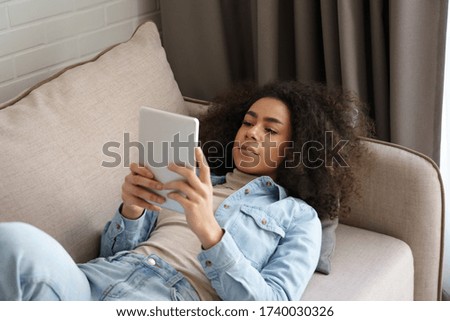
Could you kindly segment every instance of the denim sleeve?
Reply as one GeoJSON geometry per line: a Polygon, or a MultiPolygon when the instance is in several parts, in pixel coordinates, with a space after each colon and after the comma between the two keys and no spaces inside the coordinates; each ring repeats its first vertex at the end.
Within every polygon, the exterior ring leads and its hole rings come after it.
{"type": "Polygon", "coordinates": [[[318,263],[321,243],[321,225],[316,213],[312,208],[303,208],[301,215],[296,217],[295,223],[289,229],[266,265],[259,271],[252,266],[239,249],[232,236],[226,232],[220,242],[211,248],[202,252],[198,257],[208,278],[222,300],[299,300],[303,293],[318,263]]]}
{"type": "Polygon", "coordinates": [[[147,240],[155,225],[159,212],[145,210],[141,217],[135,220],[128,219],[121,215],[119,208],[114,215],[111,221],[107,223],[103,231],[101,238],[100,257],[107,257],[113,255],[118,252],[126,250],[132,250],[140,243],[147,240]]]}

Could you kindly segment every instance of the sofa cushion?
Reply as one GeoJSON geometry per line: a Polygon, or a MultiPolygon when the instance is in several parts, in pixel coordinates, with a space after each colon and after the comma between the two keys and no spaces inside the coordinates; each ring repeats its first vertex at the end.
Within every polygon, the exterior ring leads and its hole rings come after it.
{"type": "Polygon", "coordinates": [[[333,257],[333,267],[329,276],[318,273],[314,274],[305,291],[302,300],[313,301],[325,300],[329,301],[342,300],[414,300],[414,274],[413,257],[410,247],[401,240],[382,234],[346,225],[340,223],[336,230],[336,248],[333,257]]]}
{"type": "Polygon", "coordinates": [[[107,50],[91,61],[67,69],[6,104],[0,106],[0,138],[2,149],[0,156],[0,221],[27,221],[53,236],[61,243],[77,262],[83,262],[98,255],[99,236],[104,225],[111,217],[120,204],[121,185],[128,171],[126,161],[137,161],[135,148],[130,148],[131,144],[126,145],[128,132],[130,142],[137,141],[138,109],[142,104],[175,112],[186,113],[185,105],[161,44],[158,30],[152,22],[147,22],[139,27],[130,40],[107,50]],[[109,151],[121,156],[120,164],[112,166],[115,159],[105,154],[104,146],[109,142],[120,143],[120,148],[109,147],[109,151]],[[131,149],[131,156],[127,157],[127,147],[131,149]]]}

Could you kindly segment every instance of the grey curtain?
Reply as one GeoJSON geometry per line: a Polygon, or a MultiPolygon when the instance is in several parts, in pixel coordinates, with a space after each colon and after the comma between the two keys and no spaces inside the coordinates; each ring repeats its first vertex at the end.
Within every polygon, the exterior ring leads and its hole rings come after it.
{"type": "Polygon", "coordinates": [[[274,79],[296,79],[302,81],[319,81],[353,90],[370,105],[372,115],[376,122],[377,137],[415,149],[439,161],[446,23],[448,0],[173,0],[160,0],[161,10],[163,43],[176,78],[184,95],[202,99],[209,99],[239,81],[252,80],[261,84],[274,79]]]}

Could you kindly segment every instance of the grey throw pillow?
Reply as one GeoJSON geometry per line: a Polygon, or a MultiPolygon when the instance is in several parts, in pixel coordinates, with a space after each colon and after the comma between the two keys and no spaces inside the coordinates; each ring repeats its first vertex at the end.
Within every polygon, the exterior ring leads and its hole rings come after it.
{"type": "Polygon", "coordinates": [[[336,240],[336,229],[338,225],[338,218],[333,219],[327,218],[323,218],[325,219],[321,219],[322,229],[322,243],[319,261],[315,271],[328,275],[331,271],[331,259],[334,252],[336,240]]]}

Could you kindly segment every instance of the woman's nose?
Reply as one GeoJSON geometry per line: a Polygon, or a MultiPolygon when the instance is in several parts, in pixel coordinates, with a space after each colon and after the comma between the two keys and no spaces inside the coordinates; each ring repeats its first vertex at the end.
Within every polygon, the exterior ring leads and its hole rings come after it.
{"type": "Polygon", "coordinates": [[[258,127],[255,125],[248,129],[247,133],[247,137],[258,141],[260,137],[258,127]]]}

